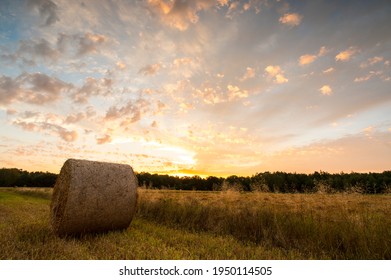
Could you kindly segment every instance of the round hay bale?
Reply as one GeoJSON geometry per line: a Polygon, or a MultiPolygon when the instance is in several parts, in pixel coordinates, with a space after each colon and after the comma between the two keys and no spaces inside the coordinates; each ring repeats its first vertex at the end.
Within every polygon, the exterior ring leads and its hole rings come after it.
{"type": "Polygon", "coordinates": [[[98,232],[123,229],[127,228],[130,224],[136,210],[137,196],[137,179],[130,165],[72,159],[68,159],[64,164],[56,181],[51,204],[51,221],[53,229],[58,235],[72,235],[90,232],[98,232]]]}

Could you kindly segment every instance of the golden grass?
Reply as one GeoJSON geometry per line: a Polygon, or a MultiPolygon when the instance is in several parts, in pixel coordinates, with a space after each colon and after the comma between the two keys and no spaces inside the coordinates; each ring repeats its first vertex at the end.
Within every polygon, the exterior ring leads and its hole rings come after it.
{"type": "Polygon", "coordinates": [[[391,222],[389,218],[391,211],[391,195],[375,195],[371,196],[335,194],[331,195],[319,194],[279,194],[223,192],[199,192],[140,190],[138,211],[131,225],[127,230],[98,234],[92,234],[76,237],[60,238],[55,235],[49,225],[49,209],[51,190],[45,189],[8,189],[0,188],[0,259],[391,259],[391,222]]]}
{"type": "Polygon", "coordinates": [[[314,259],[391,259],[391,221],[389,217],[391,213],[391,195],[359,195],[335,194],[331,195],[321,194],[283,194],[224,192],[218,193],[181,192],[142,190],[140,194],[139,215],[146,219],[179,228],[184,228],[194,231],[206,231],[218,234],[228,234],[243,242],[249,242],[269,248],[278,248],[288,252],[292,250],[299,251],[304,258],[314,259]]]}

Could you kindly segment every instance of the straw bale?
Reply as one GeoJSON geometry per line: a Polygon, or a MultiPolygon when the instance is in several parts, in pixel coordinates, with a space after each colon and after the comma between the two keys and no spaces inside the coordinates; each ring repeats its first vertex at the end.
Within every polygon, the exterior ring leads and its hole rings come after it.
{"type": "Polygon", "coordinates": [[[71,235],[92,232],[100,232],[114,230],[126,229],[130,224],[135,213],[137,201],[137,179],[130,165],[102,162],[72,159],[68,159],[64,164],[57,179],[54,189],[51,205],[51,222],[54,232],[60,235],[71,235]]]}

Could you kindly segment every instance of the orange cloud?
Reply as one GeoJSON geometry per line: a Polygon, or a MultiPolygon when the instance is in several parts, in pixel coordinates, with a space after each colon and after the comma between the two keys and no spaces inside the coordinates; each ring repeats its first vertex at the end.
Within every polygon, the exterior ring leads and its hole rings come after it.
{"type": "Polygon", "coordinates": [[[124,62],[120,61],[116,63],[116,65],[120,70],[124,70],[126,68],[126,64],[124,62]]]}
{"type": "Polygon", "coordinates": [[[322,56],[326,54],[329,50],[324,46],[322,46],[319,51],[318,54],[318,56],[322,56]]]}
{"type": "Polygon", "coordinates": [[[373,77],[378,76],[382,76],[383,74],[383,72],[381,71],[370,71],[366,76],[358,77],[357,76],[354,80],[354,82],[361,82],[370,80],[373,77]]]}
{"type": "Polygon", "coordinates": [[[319,90],[322,94],[323,95],[328,96],[332,94],[332,88],[328,85],[323,85],[319,90]]]}
{"type": "Polygon", "coordinates": [[[95,139],[97,140],[97,144],[99,144],[99,145],[112,142],[112,137],[108,134],[103,135],[105,136],[95,139]]]}
{"type": "Polygon", "coordinates": [[[241,80],[242,82],[252,78],[255,77],[255,69],[251,68],[252,67],[247,67],[246,69],[246,73],[240,78],[240,82],[241,80]]]}
{"type": "Polygon", "coordinates": [[[317,58],[317,56],[313,55],[305,54],[307,55],[304,55],[300,56],[299,60],[299,64],[302,65],[310,64],[310,63],[314,62],[317,58]]]}
{"type": "Polygon", "coordinates": [[[248,91],[246,90],[241,90],[239,87],[231,85],[229,85],[227,86],[228,92],[228,99],[231,100],[237,99],[244,98],[248,97],[248,91]]]}
{"type": "Polygon", "coordinates": [[[58,133],[59,135],[64,141],[69,142],[73,142],[77,140],[78,136],[78,135],[77,131],[69,131],[65,129],[58,129],[58,133]]]}
{"type": "Polygon", "coordinates": [[[206,10],[215,5],[221,5],[225,2],[218,3],[220,2],[205,0],[190,0],[186,1],[176,0],[172,1],[160,0],[148,0],[148,4],[151,9],[160,16],[161,21],[166,24],[172,27],[182,31],[187,30],[191,23],[193,24],[198,22],[199,19],[198,12],[202,10],[206,10]]]}
{"type": "Polygon", "coordinates": [[[358,49],[354,47],[351,47],[346,50],[341,52],[335,56],[335,60],[338,61],[343,61],[341,62],[349,61],[353,55],[357,53],[358,51],[358,49]]]}
{"type": "Polygon", "coordinates": [[[384,57],[374,56],[376,57],[370,58],[365,62],[360,64],[360,67],[363,68],[364,68],[375,65],[376,64],[383,61],[384,59],[384,57]]]}
{"type": "Polygon", "coordinates": [[[274,80],[273,81],[278,84],[280,84],[288,82],[288,79],[284,76],[284,72],[278,65],[274,66],[272,65],[270,65],[265,68],[265,72],[266,72],[269,78],[274,78],[274,80]]]}
{"type": "Polygon", "coordinates": [[[293,27],[293,26],[297,26],[300,24],[303,17],[303,16],[300,15],[296,13],[285,13],[284,15],[279,18],[279,22],[286,25],[293,27]]]}
{"type": "Polygon", "coordinates": [[[301,65],[301,66],[313,63],[317,58],[322,56],[326,54],[328,51],[326,47],[324,46],[322,46],[319,50],[317,55],[309,54],[307,54],[300,56],[299,61],[299,65],[301,65]]]}
{"type": "Polygon", "coordinates": [[[324,74],[327,74],[333,72],[335,69],[332,67],[329,68],[323,71],[324,74]]]}

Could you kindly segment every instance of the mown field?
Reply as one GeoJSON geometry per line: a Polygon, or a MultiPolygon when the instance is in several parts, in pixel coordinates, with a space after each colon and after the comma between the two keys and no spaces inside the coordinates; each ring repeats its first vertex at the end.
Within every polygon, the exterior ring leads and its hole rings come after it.
{"type": "Polygon", "coordinates": [[[246,259],[391,259],[391,195],[323,194],[283,194],[263,193],[215,192],[171,191],[139,189],[138,213],[127,230],[99,234],[92,234],[76,237],[58,238],[51,230],[49,222],[51,189],[23,188],[0,188],[0,259],[246,259]]]}

